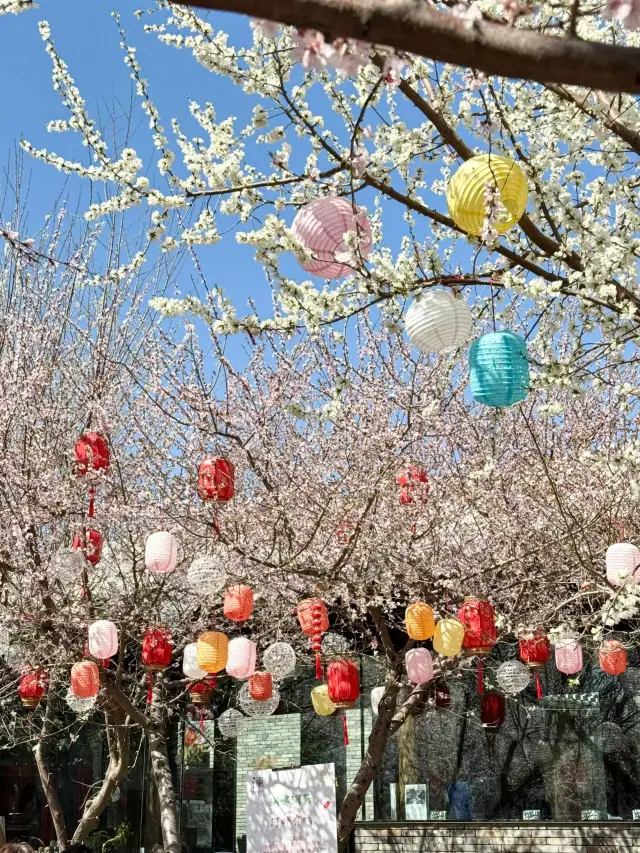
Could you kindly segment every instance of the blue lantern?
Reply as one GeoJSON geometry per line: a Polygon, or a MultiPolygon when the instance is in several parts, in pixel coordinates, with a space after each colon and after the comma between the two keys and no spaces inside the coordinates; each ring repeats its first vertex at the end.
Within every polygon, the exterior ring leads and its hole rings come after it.
{"type": "Polygon", "coordinates": [[[526,343],[521,337],[510,331],[501,331],[486,334],[474,341],[470,349],[469,361],[470,371],[470,387],[474,398],[480,403],[493,407],[508,407],[526,398],[529,388],[529,367],[526,343]]]}

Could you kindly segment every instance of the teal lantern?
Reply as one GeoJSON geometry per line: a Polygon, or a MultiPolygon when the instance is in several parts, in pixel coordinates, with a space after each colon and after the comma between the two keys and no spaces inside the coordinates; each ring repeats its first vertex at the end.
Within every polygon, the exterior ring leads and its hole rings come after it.
{"type": "Polygon", "coordinates": [[[526,398],[529,388],[529,367],[526,343],[521,337],[510,331],[500,331],[486,334],[474,341],[470,349],[469,361],[470,369],[470,387],[474,398],[484,405],[501,408],[512,405],[526,398]]]}

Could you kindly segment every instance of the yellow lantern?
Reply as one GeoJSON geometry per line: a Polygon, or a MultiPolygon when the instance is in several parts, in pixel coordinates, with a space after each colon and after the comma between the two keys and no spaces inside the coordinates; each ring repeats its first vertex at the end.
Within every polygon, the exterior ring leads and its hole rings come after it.
{"type": "Polygon", "coordinates": [[[228,659],[228,651],[229,641],[227,636],[219,632],[206,632],[199,637],[197,644],[197,665],[203,670],[208,673],[218,673],[226,667],[228,659]]]}
{"type": "Polygon", "coordinates": [[[528,192],[527,179],[519,165],[509,158],[495,154],[474,156],[459,168],[449,182],[447,190],[447,200],[450,215],[458,227],[469,234],[477,236],[481,235],[486,218],[486,203],[485,196],[487,184],[497,187],[502,203],[506,209],[505,217],[492,225],[499,234],[504,233],[519,221],[526,208],[528,192]]]}
{"type": "Polygon", "coordinates": [[[332,714],[336,711],[336,706],[329,697],[328,692],[328,687],[325,683],[316,687],[311,692],[311,698],[314,710],[320,716],[328,716],[332,714]]]}
{"type": "Polygon", "coordinates": [[[433,641],[433,647],[435,651],[444,656],[452,657],[460,653],[465,631],[464,625],[456,619],[450,618],[446,618],[439,621],[436,626],[433,641]]]}
{"type": "Polygon", "coordinates": [[[423,602],[418,602],[408,605],[405,614],[405,619],[406,631],[410,638],[419,641],[430,639],[434,635],[435,627],[433,609],[427,604],[423,602]]]}

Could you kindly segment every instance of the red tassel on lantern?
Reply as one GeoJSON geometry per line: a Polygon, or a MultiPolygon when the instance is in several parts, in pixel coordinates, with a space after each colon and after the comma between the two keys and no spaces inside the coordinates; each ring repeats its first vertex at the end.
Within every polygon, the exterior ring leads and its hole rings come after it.
{"type": "Polygon", "coordinates": [[[343,742],[345,746],[349,746],[348,726],[346,714],[343,714],[342,720],[343,724],[343,742]]]}
{"type": "Polygon", "coordinates": [[[89,491],[89,503],[88,518],[94,518],[95,514],[95,491],[92,486],[89,491]]]}
{"type": "Polygon", "coordinates": [[[203,501],[228,502],[234,497],[235,469],[232,462],[223,458],[208,458],[203,460],[199,466],[197,488],[198,494],[203,501]]]}
{"type": "Polygon", "coordinates": [[[149,672],[147,675],[147,692],[146,703],[151,704],[153,696],[153,673],[149,672]]]}

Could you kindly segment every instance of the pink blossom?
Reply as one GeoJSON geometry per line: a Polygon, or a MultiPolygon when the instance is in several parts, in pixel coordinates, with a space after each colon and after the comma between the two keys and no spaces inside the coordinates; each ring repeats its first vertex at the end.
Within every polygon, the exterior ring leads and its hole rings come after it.
{"type": "Polygon", "coordinates": [[[395,54],[387,58],[383,66],[383,74],[387,84],[395,86],[399,85],[401,78],[401,74],[407,64],[405,60],[396,54],[395,54]]]}
{"type": "Polygon", "coordinates": [[[629,29],[637,29],[640,25],[640,3],[636,0],[608,0],[605,16],[613,20],[624,22],[629,29]]]}
{"type": "Polygon", "coordinates": [[[323,34],[317,31],[311,30],[299,30],[298,35],[300,39],[292,51],[292,56],[294,60],[300,62],[303,67],[307,70],[311,70],[322,71],[327,65],[334,49],[331,46],[326,44],[325,39],[323,34]]]}
{"type": "Polygon", "coordinates": [[[356,177],[361,178],[366,171],[369,160],[368,152],[364,149],[360,149],[354,156],[351,161],[353,173],[356,177]]]}
{"type": "Polygon", "coordinates": [[[259,37],[272,38],[275,36],[280,25],[275,22],[263,19],[254,19],[249,23],[259,37]]]}

